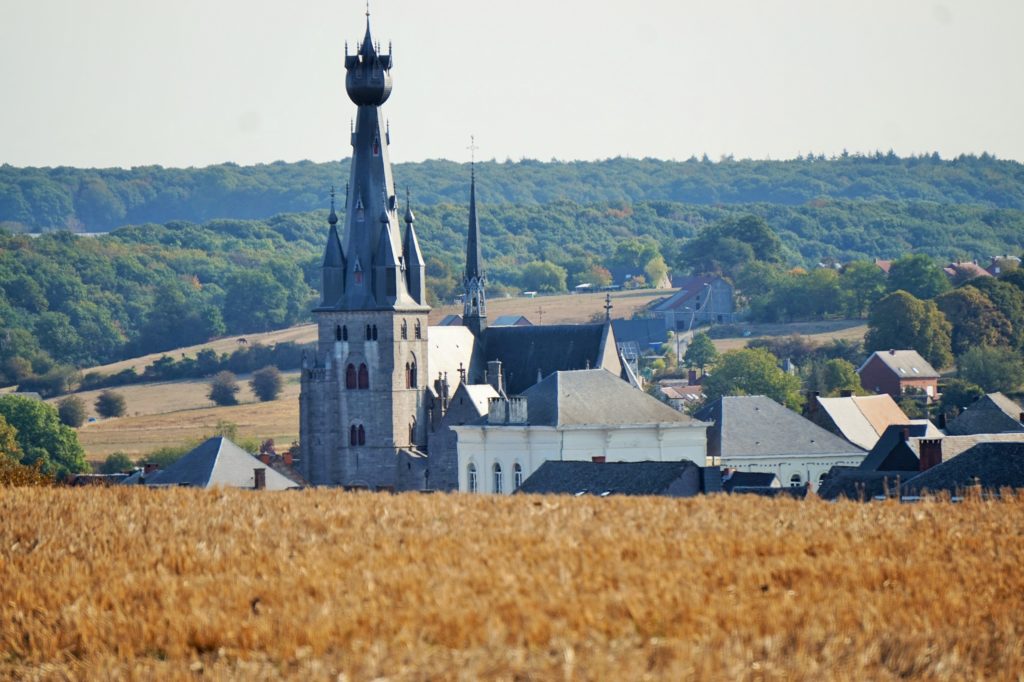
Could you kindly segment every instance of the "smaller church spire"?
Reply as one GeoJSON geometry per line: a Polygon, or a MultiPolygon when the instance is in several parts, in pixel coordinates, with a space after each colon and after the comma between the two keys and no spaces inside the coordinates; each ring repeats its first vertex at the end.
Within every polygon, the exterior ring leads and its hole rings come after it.
{"type": "Polygon", "coordinates": [[[328,219],[329,224],[333,226],[338,223],[338,219],[337,215],[335,211],[335,189],[333,185],[332,185],[330,193],[330,211],[328,219]]]}

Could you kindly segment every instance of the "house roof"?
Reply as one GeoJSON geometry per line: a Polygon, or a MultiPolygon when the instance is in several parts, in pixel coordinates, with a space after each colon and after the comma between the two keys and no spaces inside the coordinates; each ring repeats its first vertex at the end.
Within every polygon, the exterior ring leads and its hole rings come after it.
{"type": "MultiPolygon", "coordinates": [[[[615,462],[597,463],[589,461],[547,460],[519,487],[519,493],[530,494],[650,495],[662,494],[689,469],[700,473],[701,467],[688,460],[673,462],[645,461],[639,462],[615,462]]],[[[698,481],[703,481],[703,477],[698,475],[698,481]]]]}
{"type": "Polygon", "coordinates": [[[990,277],[991,273],[977,263],[970,261],[953,262],[943,268],[944,273],[950,278],[964,280],[976,277],[990,277]]]}
{"type": "Polygon", "coordinates": [[[436,326],[441,326],[445,327],[452,326],[459,326],[463,325],[462,315],[458,314],[448,314],[441,319],[436,326]]]}
{"type": "Polygon", "coordinates": [[[703,408],[694,415],[698,420],[715,422],[714,429],[720,433],[721,457],[833,454],[863,454],[863,450],[788,409],[766,396],[725,396],[703,408]]]}
{"type": "Polygon", "coordinates": [[[1000,392],[988,394],[980,398],[947,424],[947,433],[951,435],[964,435],[1024,432],[1024,425],[1020,420],[1024,410],[1016,403],[1000,392]]]}
{"type": "MultiPolygon", "coordinates": [[[[579,370],[602,367],[604,323],[599,324],[514,326],[510,327],[488,327],[483,333],[483,361],[501,360],[506,390],[509,394],[519,394],[536,383],[539,371],[542,377],[559,370],[579,370]]],[[[614,370],[617,376],[621,368],[616,366],[614,370]]],[[[434,372],[434,364],[429,366],[434,372]]]]}
{"type": "Polygon", "coordinates": [[[888,274],[891,268],[892,262],[891,260],[875,259],[874,264],[885,273],[888,274]]]}
{"type": "Polygon", "coordinates": [[[911,379],[938,378],[940,374],[915,350],[889,350],[887,351],[877,351],[872,354],[857,371],[859,373],[876,357],[897,376],[902,379],[907,378],[911,379]]]}
{"type": "Polygon", "coordinates": [[[723,471],[722,480],[722,487],[725,492],[732,492],[737,488],[776,488],[781,486],[775,473],[743,471],[734,471],[731,474],[723,471]]]}
{"type": "Polygon", "coordinates": [[[694,275],[677,281],[673,283],[680,290],[652,306],[651,310],[655,312],[662,312],[680,307],[695,296],[702,294],[705,287],[722,278],[714,275],[694,275]]]}
{"type": "Polygon", "coordinates": [[[935,492],[946,491],[953,493],[976,484],[987,490],[997,490],[1002,487],[1024,488],[1024,443],[980,443],[958,456],[926,471],[902,485],[901,490],[902,495],[918,495],[925,491],[935,492]]]}
{"type": "Polygon", "coordinates": [[[659,346],[667,341],[667,333],[664,320],[656,318],[641,318],[628,320],[622,319],[612,320],[612,324],[615,334],[616,340],[620,345],[631,342],[636,343],[644,351],[650,350],[655,345],[659,346]]]}
{"type": "MultiPolygon", "coordinates": [[[[1014,433],[991,434],[975,434],[959,436],[946,436],[941,439],[942,457],[943,461],[947,461],[982,443],[1024,443],[1024,432],[1012,432],[1014,433]]],[[[908,443],[914,451],[919,453],[921,438],[911,438],[908,443]]]]}
{"type": "Polygon", "coordinates": [[[859,468],[863,471],[899,471],[918,470],[920,465],[919,454],[919,439],[929,437],[927,426],[920,424],[896,424],[888,427],[862,462],[859,468]],[[909,442],[911,437],[915,438],[913,445],[909,442]],[[904,432],[908,437],[905,441],[904,432]]]}
{"type": "Polygon", "coordinates": [[[919,475],[919,471],[870,471],[855,467],[844,467],[836,466],[831,469],[818,490],[819,497],[826,500],[842,498],[858,501],[869,501],[878,496],[895,493],[902,483],[919,475]]]}
{"type": "Polygon", "coordinates": [[[528,326],[533,324],[523,315],[513,314],[499,316],[489,323],[489,326],[497,327],[518,325],[523,326],[528,326]]]}
{"type": "Polygon", "coordinates": [[[556,426],[659,424],[672,423],[685,425],[704,426],[687,415],[674,409],[604,370],[556,371],[522,394],[527,400],[528,420],[530,424],[556,426]]]}
{"type": "Polygon", "coordinates": [[[207,440],[167,468],[153,474],[146,479],[146,484],[165,486],[188,486],[206,488],[217,486],[244,488],[255,488],[255,468],[266,469],[266,490],[281,490],[300,487],[297,483],[287,478],[248,453],[225,437],[217,436],[207,440]]]}
{"type": "Polygon", "coordinates": [[[477,410],[478,414],[482,416],[487,414],[489,409],[488,403],[491,398],[499,397],[497,391],[489,384],[461,384],[460,386],[452,396],[452,400],[459,396],[459,391],[463,392],[477,410]]]}
{"type": "MultiPolygon", "coordinates": [[[[873,447],[887,427],[893,424],[906,424],[910,422],[908,417],[888,393],[878,395],[825,398],[817,398],[818,406],[827,414],[842,436],[859,447],[869,450],[873,447]]],[[[936,437],[940,435],[936,428],[935,433],[936,437]]]]}

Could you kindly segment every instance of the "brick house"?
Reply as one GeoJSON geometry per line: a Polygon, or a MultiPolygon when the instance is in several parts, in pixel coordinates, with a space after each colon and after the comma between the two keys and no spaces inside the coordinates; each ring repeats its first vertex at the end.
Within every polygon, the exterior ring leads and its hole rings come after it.
{"type": "Polygon", "coordinates": [[[935,399],[938,393],[937,386],[939,374],[920,354],[913,350],[875,351],[857,371],[864,389],[876,393],[888,393],[898,401],[908,390],[914,392],[919,391],[926,395],[929,401],[935,399]]]}

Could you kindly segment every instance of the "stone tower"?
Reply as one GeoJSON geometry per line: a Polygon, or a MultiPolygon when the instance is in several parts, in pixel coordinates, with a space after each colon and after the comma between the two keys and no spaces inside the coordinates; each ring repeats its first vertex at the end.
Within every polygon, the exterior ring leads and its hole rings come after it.
{"type": "Polygon", "coordinates": [[[313,312],[319,331],[315,357],[304,358],[300,394],[300,424],[301,472],[312,484],[384,488],[396,485],[396,470],[400,452],[425,449],[428,312],[425,287],[425,269],[414,227],[414,216],[407,202],[403,237],[389,155],[390,136],[380,109],[392,91],[391,54],[384,55],[372,41],[368,14],[366,32],[358,53],[345,56],[347,94],[358,107],[351,138],[352,156],[344,222],[344,240],[339,236],[333,196],[322,273],[322,299],[313,312]]]}
{"type": "Polygon", "coordinates": [[[467,242],[466,265],[463,280],[463,324],[471,330],[478,338],[486,328],[487,320],[485,287],[486,283],[481,252],[480,231],[477,213],[475,183],[475,163],[471,172],[471,186],[467,242]]]}

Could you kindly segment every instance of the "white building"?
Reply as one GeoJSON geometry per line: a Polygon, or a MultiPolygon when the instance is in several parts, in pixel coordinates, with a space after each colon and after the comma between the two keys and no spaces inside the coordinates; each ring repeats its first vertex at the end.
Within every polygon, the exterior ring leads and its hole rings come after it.
{"type": "Polygon", "coordinates": [[[604,370],[556,371],[519,396],[491,400],[487,417],[479,423],[452,427],[457,434],[459,491],[510,494],[545,461],[552,460],[640,462],[689,460],[702,467],[706,461],[707,424],[676,411],[604,370]]]}

